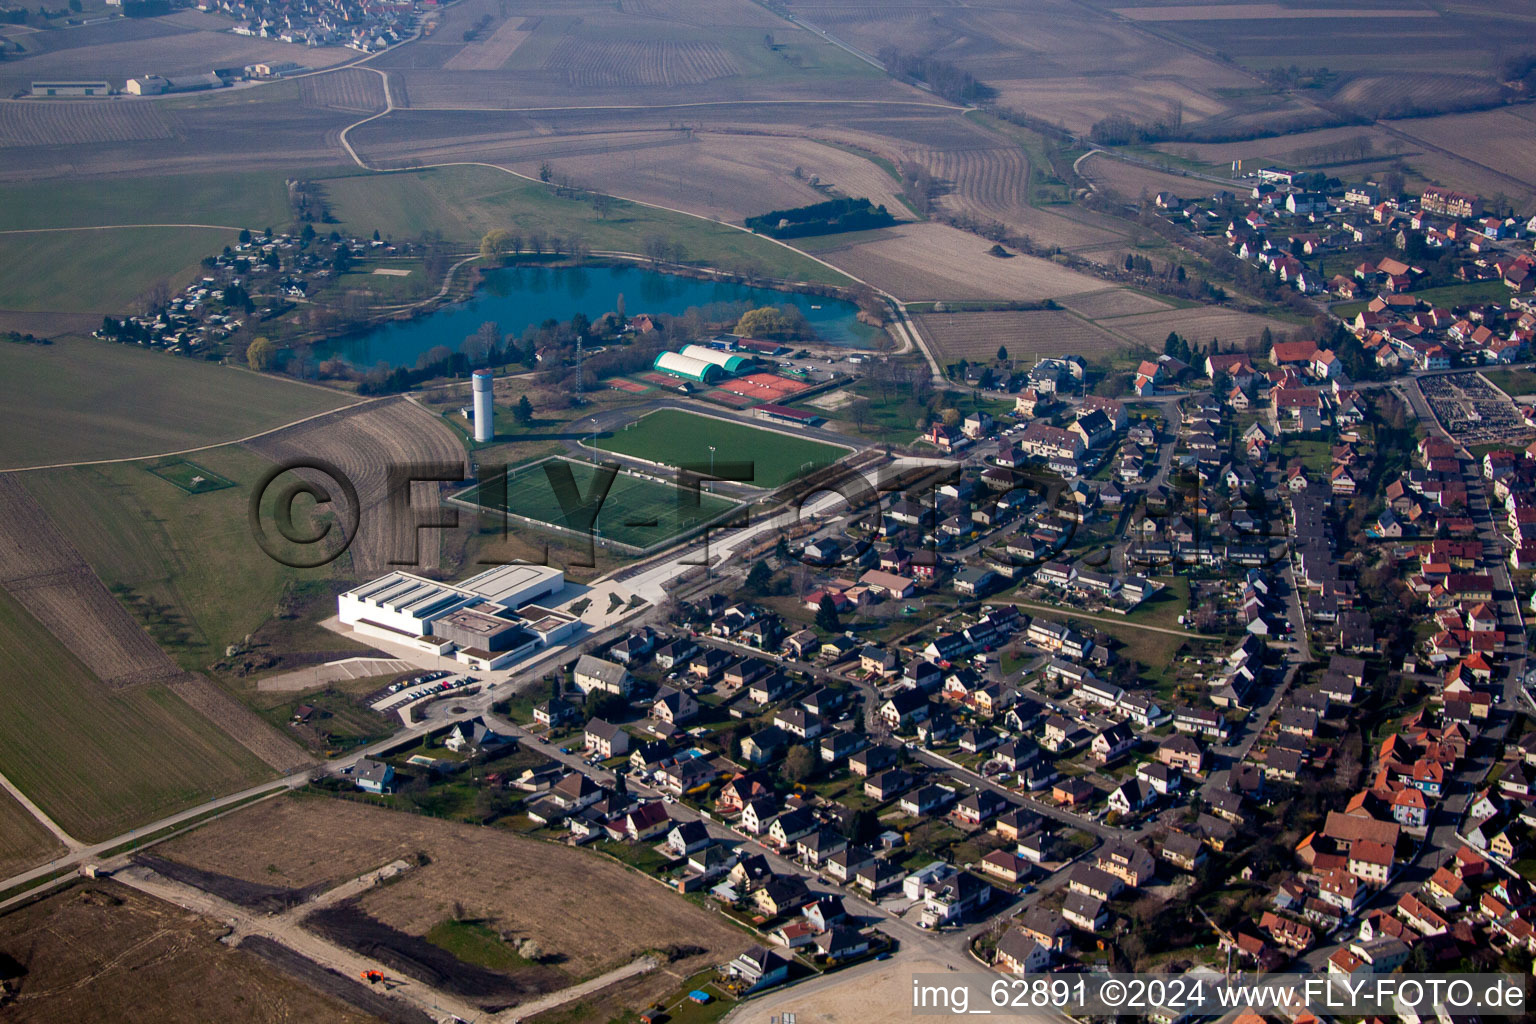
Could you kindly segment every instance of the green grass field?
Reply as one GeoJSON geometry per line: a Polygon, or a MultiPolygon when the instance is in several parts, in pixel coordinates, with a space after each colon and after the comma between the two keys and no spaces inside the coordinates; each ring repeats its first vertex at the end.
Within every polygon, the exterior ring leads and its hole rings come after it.
{"type": "Polygon", "coordinates": [[[725,268],[753,263],[771,276],[785,279],[838,284],[851,284],[845,276],[785,247],[746,232],[695,217],[617,201],[607,217],[599,217],[588,199],[558,197],[551,186],[528,181],[485,166],[456,166],[419,171],[346,175],[322,180],[341,231],[366,235],[375,230],[395,238],[414,238],[426,231],[439,231],[448,239],[473,246],[492,228],[515,228],[526,236],[535,230],[567,238],[577,234],[594,250],[642,252],[646,236],[657,235],[682,243],[686,261],[725,268]]]}
{"type": "Polygon", "coordinates": [[[148,178],[121,178],[0,184],[0,230],[143,224],[201,224],[258,230],[271,226],[280,231],[290,218],[283,172],[264,172],[170,175],[148,178]]]}
{"type": "Polygon", "coordinates": [[[1518,369],[1514,370],[1482,370],[1483,374],[1492,384],[1511,396],[1520,395],[1536,394],[1536,371],[1518,369]]]}
{"type": "Polygon", "coordinates": [[[130,228],[56,232],[42,231],[0,235],[0,308],[6,311],[116,314],[128,311],[134,300],[163,278],[177,291],[199,271],[202,257],[218,253],[223,246],[236,240],[236,232],[220,229],[134,227],[130,228]]]}
{"type": "MultiPolygon", "coordinates": [[[[735,503],[706,493],[700,493],[698,504],[680,503],[680,491],[672,485],[621,472],[617,474],[597,516],[594,526],[596,537],[642,548],[663,543],[704,521],[728,511],[735,503]]],[[[567,517],[546,471],[547,461],[515,469],[507,481],[507,507],[514,515],[569,529],[581,529],[582,516],[567,517]]],[[[593,464],[568,459],[560,460],[569,467],[580,498],[589,496],[597,471],[593,464]]],[[[473,504],[500,509],[499,499],[483,483],[457,496],[473,504]]]]}
{"type": "Polygon", "coordinates": [[[288,581],[328,577],[328,570],[292,570],[270,559],[253,541],[247,519],[248,492],[268,465],[264,459],[238,446],[198,453],[199,465],[235,484],[221,489],[192,494],[135,462],[27,473],[21,480],[53,519],[64,526],[81,554],[108,586],[118,588],[132,610],[153,606],[166,610],[165,625],[155,628],[156,637],[185,668],[202,669],[222,657],[225,646],[257,630],[272,614],[288,581]]]}
{"type": "Polygon", "coordinates": [[[116,690],[106,688],[6,593],[0,592],[0,679],[6,713],[0,716],[0,770],[72,835],[85,840],[98,840],[269,776],[269,770],[249,752],[163,686],[145,686],[116,690]]]}
{"type": "Polygon", "coordinates": [[[235,486],[233,482],[202,466],[184,459],[175,459],[168,462],[149,465],[145,467],[152,474],[170,482],[189,494],[199,494],[235,486]]]}
{"type": "Polygon", "coordinates": [[[64,847],[8,793],[0,791],[0,877],[6,877],[35,866],[63,852],[64,847]]]}
{"type": "Polygon", "coordinates": [[[353,402],[351,396],[214,364],[86,339],[64,339],[50,346],[5,345],[5,373],[0,375],[0,468],[147,455],[235,439],[353,402]]]}
{"type": "Polygon", "coordinates": [[[756,487],[774,488],[806,474],[810,470],[833,463],[847,454],[848,449],[798,436],[673,409],[662,409],[644,416],[629,427],[597,438],[597,448],[675,467],[685,463],[709,466],[713,444],[715,463],[753,461],[756,487]]]}

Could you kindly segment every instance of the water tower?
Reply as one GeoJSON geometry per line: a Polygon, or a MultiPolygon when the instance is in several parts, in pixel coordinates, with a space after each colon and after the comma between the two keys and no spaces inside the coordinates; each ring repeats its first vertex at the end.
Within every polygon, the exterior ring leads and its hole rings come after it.
{"type": "Polygon", "coordinates": [[[493,381],[492,371],[488,369],[478,369],[473,372],[472,377],[474,426],[474,439],[478,442],[490,442],[494,438],[493,381]]]}

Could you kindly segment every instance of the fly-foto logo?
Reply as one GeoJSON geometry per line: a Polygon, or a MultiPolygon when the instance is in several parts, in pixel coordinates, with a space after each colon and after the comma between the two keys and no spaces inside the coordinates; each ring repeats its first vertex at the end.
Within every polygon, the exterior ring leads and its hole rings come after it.
{"type": "MultiPolygon", "coordinates": [[[[840,464],[821,469],[775,492],[772,502],[740,502],[729,515],[705,518],[702,499],[713,483],[751,484],[756,477],[753,460],[718,460],[678,466],[672,479],[676,523],[703,523],[693,531],[703,555],[683,557],[681,564],[708,564],[710,544],[720,536],[758,523],[787,538],[826,524],[820,513],[830,511],[869,519],[850,550],[838,550],[836,561],[863,560],[868,544],[877,536],[916,550],[963,557],[977,550],[1020,571],[1070,555],[1091,569],[1108,566],[1119,543],[1128,568],[1159,568],[1222,559],[1261,568],[1285,558],[1268,507],[1241,498],[1227,499],[1192,476],[1149,491],[1117,519],[1092,512],[1096,491],[1084,483],[1025,468],[974,482],[960,463],[895,460],[870,469],[840,464]],[[1114,531],[1084,530],[1085,524],[1108,519],[1114,531]]],[[[349,549],[363,526],[384,531],[388,564],[399,567],[421,566],[422,531],[459,529],[460,511],[442,501],[441,486],[470,481],[462,461],[414,462],[385,466],[382,494],[363,494],[344,470],[325,459],[301,458],[273,466],[251,491],[248,512],[253,539],[271,558],[293,568],[313,568],[332,563],[349,549]],[[364,524],[364,511],[381,522],[364,524]]],[[[514,519],[546,524],[579,542],[567,566],[594,566],[600,524],[622,467],[615,461],[598,463],[582,483],[565,459],[548,459],[534,468],[545,503],[558,511],[540,520],[517,506],[527,484],[513,491],[507,464],[480,465],[476,479],[475,514],[498,525],[505,539],[514,519]]],[[[807,544],[799,552],[806,565],[828,565],[821,548],[807,544]]],[[[625,518],[624,527],[658,527],[653,508],[650,518],[625,518]]]]}

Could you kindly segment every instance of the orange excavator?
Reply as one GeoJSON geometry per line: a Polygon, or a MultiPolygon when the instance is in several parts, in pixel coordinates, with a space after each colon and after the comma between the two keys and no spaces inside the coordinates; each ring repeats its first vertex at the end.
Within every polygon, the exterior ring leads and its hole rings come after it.
{"type": "Polygon", "coordinates": [[[373,985],[377,985],[383,983],[386,979],[382,972],[375,970],[366,970],[360,973],[361,978],[373,985]]]}

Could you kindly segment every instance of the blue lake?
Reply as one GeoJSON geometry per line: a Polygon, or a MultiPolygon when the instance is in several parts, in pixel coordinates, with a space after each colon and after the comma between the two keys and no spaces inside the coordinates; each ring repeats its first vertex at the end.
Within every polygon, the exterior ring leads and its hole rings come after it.
{"type": "Polygon", "coordinates": [[[498,323],[503,335],[521,336],[525,329],[551,319],[566,321],[579,312],[593,320],[614,309],[621,293],[630,318],[642,313],[683,314],[688,308],[733,303],[798,307],[825,344],[853,347],[870,345],[876,330],[856,320],[857,306],[841,300],[665,273],[634,266],[606,267],[513,267],[486,271],[473,299],[445,306],[411,320],[391,322],[364,333],[335,339],[315,348],[318,358],[338,356],[355,366],[370,367],[382,362],[395,366],[413,366],[420,355],[441,344],[457,352],[462,342],[488,320],[498,323]]]}

